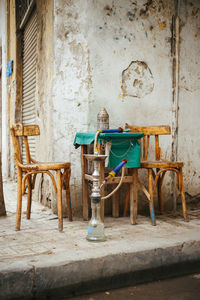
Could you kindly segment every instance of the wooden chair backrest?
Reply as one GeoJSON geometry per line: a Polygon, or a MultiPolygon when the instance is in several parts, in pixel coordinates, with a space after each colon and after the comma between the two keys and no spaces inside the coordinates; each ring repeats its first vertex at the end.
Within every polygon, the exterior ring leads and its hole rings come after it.
{"type": "Polygon", "coordinates": [[[156,160],[160,160],[161,158],[161,149],[159,145],[159,135],[170,135],[171,133],[171,131],[170,126],[136,126],[130,125],[126,123],[125,126],[126,129],[130,129],[131,132],[137,132],[144,133],[144,136],[140,142],[141,142],[141,159],[142,161],[146,161],[148,158],[149,146],[150,140],[150,136],[154,136],[155,138],[155,158],[156,160]]]}
{"type": "Polygon", "coordinates": [[[14,153],[16,162],[22,163],[22,159],[21,155],[20,146],[19,137],[23,137],[26,153],[26,155],[27,163],[31,163],[31,157],[30,150],[28,142],[28,136],[33,136],[40,135],[40,130],[38,125],[27,125],[23,126],[22,124],[13,124],[11,130],[12,139],[14,148],[14,153]]]}

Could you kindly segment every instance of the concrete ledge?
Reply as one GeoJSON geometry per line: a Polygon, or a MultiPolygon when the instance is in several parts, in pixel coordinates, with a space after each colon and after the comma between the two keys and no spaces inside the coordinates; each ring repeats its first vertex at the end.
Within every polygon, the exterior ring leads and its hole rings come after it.
{"type": "Polygon", "coordinates": [[[4,186],[7,199],[6,207],[8,215],[0,218],[0,300],[17,299],[61,299],[74,295],[104,289],[134,284],[165,277],[200,271],[200,215],[192,211],[189,222],[184,222],[181,216],[167,215],[157,216],[157,226],[151,226],[150,218],[138,215],[137,226],[130,225],[130,218],[105,218],[105,233],[108,241],[101,243],[90,243],[85,239],[87,232],[88,223],[81,220],[68,221],[64,218],[64,229],[62,233],[57,230],[58,222],[57,217],[48,209],[33,201],[31,219],[26,221],[26,199],[23,200],[22,226],[20,231],[15,232],[16,187],[12,183],[4,186]]]}
{"type": "Polygon", "coordinates": [[[45,266],[33,265],[29,268],[19,267],[15,269],[11,269],[0,272],[0,299],[4,300],[11,299],[40,299],[47,297],[51,297],[55,299],[61,299],[65,294],[65,297],[106,288],[111,288],[131,283],[140,283],[155,279],[160,279],[167,276],[173,276],[192,272],[200,270],[200,241],[187,241],[187,242],[171,247],[160,248],[142,251],[115,254],[88,259],[78,260],[71,262],[59,262],[59,264],[50,261],[45,266]]]}

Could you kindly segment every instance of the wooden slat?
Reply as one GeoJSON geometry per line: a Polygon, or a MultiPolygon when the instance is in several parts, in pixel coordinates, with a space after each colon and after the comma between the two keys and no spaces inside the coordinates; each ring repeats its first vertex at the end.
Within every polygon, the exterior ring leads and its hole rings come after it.
{"type": "Polygon", "coordinates": [[[146,138],[144,135],[143,140],[143,152],[142,159],[144,160],[145,159],[146,145],[146,138]]]}
{"type": "MultiPolygon", "coordinates": [[[[109,178],[106,182],[106,184],[118,184],[120,182],[121,178],[122,177],[111,177],[113,178],[109,178]]],[[[123,183],[131,183],[133,179],[132,180],[132,176],[124,176],[123,181],[123,183]]],[[[84,176],[85,180],[93,181],[93,179],[92,175],[86,174],[84,176]]]]}
{"type": "Polygon", "coordinates": [[[149,147],[150,136],[148,134],[146,144],[146,149],[145,153],[144,160],[147,160],[149,147]]]}
{"type": "Polygon", "coordinates": [[[31,136],[40,135],[40,130],[38,125],[25,125],[24,128],[24,135],[27,136],[31,136]]]}
{"type": "Polygon", "coordinates": [[[159,140],[159,136],[157,135],[155,135],[155,159],[158,160],[160,159],[160,155],[159,140]]]}
{"type": "MultiPolygon", "coordinates": [[[[143,138],[142,139],[139,139],[140,147],[142,147],[142,140],[143,140],[143,138]]],[[[140,160],[144,159],[142,158],[142,151],[140,150],[140,160]]],[[[141,148],[140,148],[141,149],[141,148]]]]}
{"type": "MultiPolygon", "coordinates": [[[[17,139],[15,134],[15,130],[14,126],[9,130],[11,130],[12,140],[14,148],[15,158],[17,161],[21,163],[21,158],[20,147],[18,139],[17,139]]],[[[21,129],[18,126],[19,130],[21,129]]]]}
{"type": "Polygon", "coordinates": [[[89,221],[89,210],[88,187],[88,183],[86,179],[84,178],[84,174],[88,173],[88,164],[86,159],[84,155],[85,154],[87,154],[87,145],[81,145],[81,160],[82,178],[82,195],[83,213],[83,219],[87,221],[88,219],[89,221]]]}
{"type": "Polygon", "coordinates": [[[171,134],[171,131],[170,126],[140,126],[136,126],[130,125],[126,123],[125,126],[126,129],[130,129],[132,133],[133,132],[140,132],[145,134],[146,135],[167,135],[171,134]]]}
{"type": "Polygon", "coordinates": [[[31,163],[30,149],[29,148],[28,140],[27,136],[24,136],[24,141],[26,153],[26,160],[28,164],[31,163]]]}
{"type": "Polygon", "coordinates": [[[142,160],[140,168],[141,167],[142,168],[148,168],[146,169],[155,168],[166,168],[171,167],[178,168],[183,167],[183,162],[177,162],[161,161],[143,161],[142,160]]]}
{"type": "Polygon", "coordinates": [[[142,190],[146,196],[149,201],[150,201],[150,194],[149,193],[143,184],[139,179],[138,182],[142,190]]]}
{"type": "Polygon", "coordinates": [[[22,126],[22,124],[14,124],[13,127],[15,132],[15,136],[31,136],[40,135],[40,130],[38,125],[28,125],[22,126]]]}

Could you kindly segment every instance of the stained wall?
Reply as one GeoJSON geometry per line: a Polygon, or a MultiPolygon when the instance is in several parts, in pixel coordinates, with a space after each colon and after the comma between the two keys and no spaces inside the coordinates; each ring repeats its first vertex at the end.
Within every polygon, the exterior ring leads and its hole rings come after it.
{"type": "MultiPolygon", "coordinates": [[[[163,155],[170,159],[173,155],[173,151],[177,151],[177,157],[185,162],[184,174],[186,193],[192,197],[199,194],[199,154],[200,142],[198,134],[200,124],[198,114],[200,110],[199,103],[199,45],[200,41],[199,32],[199,1],[147,0],[136,1],[124,0],[57,0],[45,1],[37,0],[38,16],[38,30],[37,53],[38,51],[36,104],[37,121],[41,129],[38,156],[40,160],[70,161],[72,166],[71,187],[71,192],[74,214],[81,215],[81,174],[80,149],[74,150],[73,141],[77,131],[96,131],[97,121],[97,114],[101,107],[106,107],[110,117],[110,127],[124,126],[126,122],[135,125],[173,125],[174,120],[178,122],[178,129],[173,127],[172,136],[160,138],[163,149],[163,155]],[[173,76],[173,47],[172,18],[174,14],[179,14],[181,29],[180,35],[179,80],[179,88],[178,109],[174,111],[173,76]],[[174,138],[176,141],[174,150],[174,138]]],[[[42,187],[42,193],[37,195],[38,199],[55,209],[55,196],[52,191],[52,187],[48,179],[41,177],[37,184],[42,187]]],[[[168,175],[164,188],[165,198],[171,201],[172,189],[168,175]]],[[[4,107],[4,121],[7,122],[12,111],[4,107]]],[[[4,176],[10,175],[9,163],[4,162],[4,176]]],[[[3,100],[6,104],[7,86],[3,91],[3,100]]],[[[9,158],[9,146],[4,155],[9,158]]],[[[8,144],[5,139],[5,150],[8,144]]],[[[142,200],[142,193],[138,196],[142,200]]],[[[5,66],[6,59],[2,61],[5,66]]],[[[4,133],[7,138],[9,133],[4,133]]],[[[140,176],[145,177],[141,172],[140,176]]]]}
{"type": "MultiPolygon", "coordinates": [[[[174,10],[174,1],[104,1],[72,1],[55,1],[54,14],[54,50],[55,57],[54,64],[54,84],[53,91],[54,113],[54,133],[55,139],[54,152],[59,159],[69,158],[72,164],[72,177],[71,184],[75,207],[80,207],[81,200],[80,191],[81,185],[80,150],[74,150],[73,141],[76,131],[96,130],[97,122],[97,114],[101,107],[106,107],[110,117],[110,127],[124,126],[125,122],[137,125],[171,125],[172,87],[171,27],[171,21],[174,10]]],[[[165,145],[164,154],[170,157],[171,153],[171,136],[160,142],[165,145]]]]}
{"type": "Polygon", "coordinates": [[[179,122],[178,131],[178,148],[179,158],[185,162],[184,172],[185,172],[185,191],[190,194],[189,196],[193,197],[200,194],[199,184],[200,182],[200,137],[199,133],[200,131],[200,120],[199,116],[200,112],[200,71],[199,67],[200,63],[200,2],[196,0],[194,1],[182,1],[182,5],[180,6],[181,28],[180,36],[181,40],[180,47],[180,64],[179,105],[178,118],[179,122]]]}

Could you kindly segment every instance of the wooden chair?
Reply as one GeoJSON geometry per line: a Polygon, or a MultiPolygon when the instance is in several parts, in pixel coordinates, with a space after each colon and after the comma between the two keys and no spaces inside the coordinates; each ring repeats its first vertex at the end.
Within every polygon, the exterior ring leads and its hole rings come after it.
{"type": "Polygon", "coordinates": [[[57,205],[59,225],[59,231],[63,230],[62,202],[62,186],[66,190],[67,206],[69,220],[72,221],[69,181],[70,181],[70,173],[71,171],[69,162],[52,162],[42,163],[35,160],[31,157],[29,145],[28,140],[28,136],[35,136],[40,134],[40,130],[38,125],[30,125],[22,126],[22,124],[14,124],[11,129],[11,132],[14,149],[14,153],[16,165],[17,173],[17,202],[16,225],[16,230],[20,230],[21,219],[22,203],[22,196],[25,192],[25,183],[27,182],[28,191],[27,204],[27,219],[30,219],[31,209],[32,195],[32,191],[34,188],[37,173],[45,173],[49,175],[52,181],[54,189],[57,194],[57,205]],[[27,163],[22,162],[22,158],[20,148],[20,144],[19,137],[23,137],[26,153],[26,157],[27,163]],[[53,175],[53,174],[49,171],[56,171],[56,182],[53,175]]]}
{"type": "MultiPolygon", "coordinates": [[[[140,168],[147,169],[148,171],[148,191],[144,186],[138,179],[138,181],[143,191],[147,197],[149,201],[149,205],[152,224],[156,225],[153,203],[153,199],[154,193],[157,187],[158,198],[159,210],[162,211],[162,190],[161,190],[164,178],[167,171],[171,171],[176,173],[178,178],[178,188],[181,195],[183,216],[185,220],[187,220],[186,207],[183,179],[183,162],[179,161],[169,161],[162,158],[161,149],[159,145],[159,135],[167,135],[171,134],[170,126],[150,126],[144,127],[134,126],[127,124],[124,126],[132,132],[143,132],[144,136],[141,142],[141,164],[140,168]],[[149,146],[151,136],[154,136],[155,142],[155,160],[151,161],[148,160],[149,146]]],[[[125,206],[124,215],[128,214],[127,213],[127,202],[125,206]]]]}

